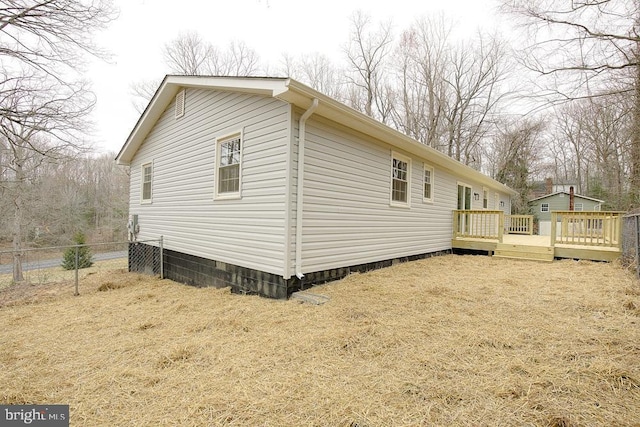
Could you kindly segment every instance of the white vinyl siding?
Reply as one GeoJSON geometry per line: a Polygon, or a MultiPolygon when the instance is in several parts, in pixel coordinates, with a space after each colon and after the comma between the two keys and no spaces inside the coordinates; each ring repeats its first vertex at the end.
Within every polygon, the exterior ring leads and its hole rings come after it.
{"type": "Polygon", "coordinates": [[[131,214],[139,214],[140,233],[139,239],[157,239],[161,234],[168,249],[284,276],[286,183],[290,138],[290,107],[287,103],[268,97],[219,91],[187,89],[188,112],[180,121],[174,118],[175,102],[170,104],[142,144],[132,161],[131,194],[131,214]],[[213,199],[218,180],[215,173],[216,146],[214,138],[232,134],[242,128],[242,199],[213,199]],[[141,165],[153,159],[153,204],[142,209],[137,195],[141,194],[141,165]]]}
{"type": "MultiPolygon", "coordinates": [[[[450,249],[452,228],[452,213],[457,203],[457,179],[451,172],[433,166],[437,181],[433,187],[433,203],[412,204],[411,209],[398,209],[390,205],[391,171],[391,150],[389,146],[312,115],[307,123],[303,231],[303,272],[307,273],[450,249]]],[[[411,197],[422,197],[424,190],[424,163],[430,160],[411,156],[406,153],[396,153],[411,160],[409,185],[411,197]]]]}

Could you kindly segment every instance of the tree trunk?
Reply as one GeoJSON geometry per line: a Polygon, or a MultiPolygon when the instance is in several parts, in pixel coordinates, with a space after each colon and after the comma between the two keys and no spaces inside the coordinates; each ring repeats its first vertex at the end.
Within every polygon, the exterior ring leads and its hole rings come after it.
{"type": "Polygon", "coordinates": [[[22,262],[23,251],[22,250],[22,232],[23,202],[24,173],[21,162],[16,162],[15,172],[16,170],[16,182],[14,198],[14,220],[12,233],[13,235],[13,282],[18,283],[24,281],[22,262]]]}

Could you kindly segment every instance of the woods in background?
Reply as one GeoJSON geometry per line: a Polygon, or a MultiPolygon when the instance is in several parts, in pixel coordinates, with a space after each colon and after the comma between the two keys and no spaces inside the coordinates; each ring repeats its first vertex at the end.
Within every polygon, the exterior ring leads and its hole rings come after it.
{"type": "MultiPolygon", "coordinates": [[[[89,242],[126,241],[126,228],[128,213],[129,176],[128,169],[115,164],[113,152],[92,156],[85,155],[54,160],[41,156],[32,158],[25,166],[28,171],[29,179],[21,185],[23,204],[21,219],[22,241],[29,246],[41,246],[64,245],[72,243],[74,235],[80,231],[86,233],[89,242]]],[[[12,172],[0,169],[0,240],[0,244],[10,241],[15,222],[13,200],[14,195],[10,185],[12,172]]]]}
{"type": "MultiPolygon", "coordinates": [[[[513,205],[517,213],[527,213],[527,200],[533,187],[549,178],[558,183],[574,185],[578,193],[605,200],[605,209],[625,210],[640,205],[640,123],[640,86],[638,60],[640,10],[633,0],[607,0],[568,3],[554,0],[504,1],[503,12],[520,27],[523,40],[512,39],[508,41],[496,33],[477,32],[472,37],[460,37],[454,25],[441,15],[419,17],[409,28],[395,29],[391,22],[376,22],[360,11],[351,16],[351,29],[343,46],[343,61],[336,61],[320,53],[310,53],[296,57],[284,53],[278,66],[262,63],[257,53],[242,43],[233,43],[226,47],[216,46],[193,32],[184,33],[163,47],[167,73],[199,75],[265,75],[290,76],[516,189],[523,197],[513,205]]],[[[139,106],[144,106],[157,86],[156,82],[139,82],[132,87],[139,106]]]]}
{"type": "MultiPolygon", "coordinates": [[[[441,15],[419,17],[408,28],[395,28],[392,22],[377,22],[362,12],[353,13],[340,60],[316,52],[295,56],[284,53],[279,63],[263,63],[257,52],[240,40],[220,47],[193,32],[183,33],[163,47],[166,70],[159,70],[157,78],[165,74],[254,76],[259,75],[290,76],[516,189],[522,196],[512,204],[516,213],[526,213],[531,188],[548,177],[559,183],[575,185],[577,193],[605,200],[604,208],[622,210],[640,206],[640,32],[640,8],[635,0],[608,0],[572,2],[553,0],[503,0],[503,12],[521,28],[523,40],[480,31],[462,38],[454,25],[441,15]]],[[[16,1],[0,15],[0,202],[0,241],[20,250],[24,244],[67,244],[78,230],[86,233],[90,241],[124,240],[128,205],[128,170],[114,165],[113,154],[93,154],[86,118],[96,101],[81,73],[87,56],[106,57],[105,53],[93,44],[91,35],[117,17],[109,0],[93,2],[56,0],[31,2],[29,8],[16,1]]],[[[141,111],[157,88],[157,79],[132,84],[135,103],[141,111]]]]}

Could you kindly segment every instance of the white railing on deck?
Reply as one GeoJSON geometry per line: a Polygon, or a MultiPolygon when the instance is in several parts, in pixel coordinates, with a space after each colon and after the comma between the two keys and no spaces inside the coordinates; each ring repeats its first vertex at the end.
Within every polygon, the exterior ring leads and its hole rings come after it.
{"type": "Polygon", "coordinates": [[[505,232],[508,234],[524,234],[533,235],[533,215],[505,215],[505,232]]]}
{"type": "Polygon", "coordinates": [[[553,211],[551,214],[551,245],[560,244],[566,244],[588,246],[620,247],[621,243],[621,223],[622,212],[586,212],[564,211],[553,211]]]}
{"type": "Polygon", "coordinates": [[[469,238],[492,239],[502,240],[504,225],[504,215],[503,211],[476,210],[453,210],[453,234],[454,238],[469,238]]]}

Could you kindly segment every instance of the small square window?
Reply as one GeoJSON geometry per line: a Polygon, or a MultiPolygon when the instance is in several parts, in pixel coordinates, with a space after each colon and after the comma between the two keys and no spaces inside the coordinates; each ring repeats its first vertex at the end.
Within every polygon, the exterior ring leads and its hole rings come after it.
{"type": "Polygon", "coordinates": [[[543,212],[549,212],[549,204],[547,203],[541,203],[540,207],[540,211],[543,212]]]}
{"type": "Polygon", "coordinates": [[[579,212],[583,211],[583,203],[575,203],[574,206],[574,211],[579,212]]]}

